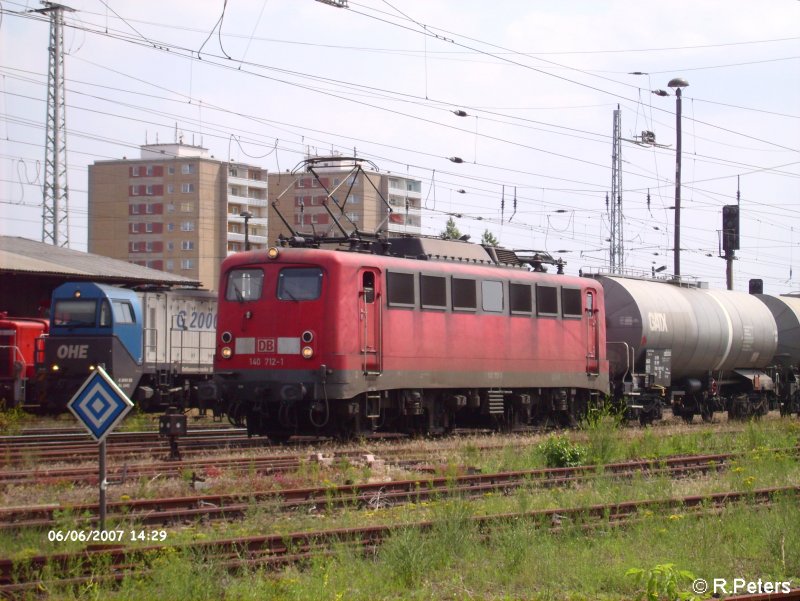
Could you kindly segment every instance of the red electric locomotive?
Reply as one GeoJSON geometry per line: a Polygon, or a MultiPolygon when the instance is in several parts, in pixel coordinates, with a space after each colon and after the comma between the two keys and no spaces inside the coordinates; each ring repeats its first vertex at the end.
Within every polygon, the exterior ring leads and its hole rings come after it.
{"type": "Polygon", "coordinates": [[[452,240],[399,237],[366,244],[356,240],[347,248],[272,247],[268,252],[242,252],[229,257],[222,263],[215,369],[218,392],[233,419],[246,421],[249,433],[284,439],[296,434],[345,436],[370,431],[436,433],[457,427],[488,426],[513,430],[546,419],[570,423],[596,398],[608,394],[609,384],[602,286],[594,280],[532,271],[538,256],[525,261],[513,252],[452,240]]]}

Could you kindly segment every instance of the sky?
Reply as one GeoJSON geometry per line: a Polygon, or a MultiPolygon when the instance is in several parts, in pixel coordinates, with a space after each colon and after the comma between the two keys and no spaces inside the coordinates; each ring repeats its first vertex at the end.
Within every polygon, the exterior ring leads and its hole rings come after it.
{"type": "MultiPolygon", "coordinates": [[[[421,180],[424,234],[438,235],[449,217],[476,242],[487,229],[508,248],[545,250],[567,262],[566,273],[608,270],[610,229],[606,198],[612,185],[613,113],[619,107],[621,121],[623,246],[625,270],[638,275],[673,272],[677,100],[667,82],[682,77],[690,84],[682,90],[681,275],[725,288],[725,261],[719,257],[723,205],[740,204],[740,247],[733,265],[735,288],[746,292],[749,278],[763,278],[766,293],[781,294],[800,289],[800,1],[784,0],[757,3],[747,0],[619,0],[597,1],[350,0],[345,8],[316,0],[70,0],[65,18],[65,60],[70,232],[70,248],[86,251],[88,166],[96,161],[138,157],[140,144],[176,141],[205,146],[215,158],[256,164],[274,172],[294,169],[307,155],[338,153],[370,160],[381,170],[421,180]],[[643,130],[655,133],[656,145],[640,143],[643,130]]],[[[49,20],[34,0],[0,1],[0,234],[41,240],[48,58],[49,20]]]]}

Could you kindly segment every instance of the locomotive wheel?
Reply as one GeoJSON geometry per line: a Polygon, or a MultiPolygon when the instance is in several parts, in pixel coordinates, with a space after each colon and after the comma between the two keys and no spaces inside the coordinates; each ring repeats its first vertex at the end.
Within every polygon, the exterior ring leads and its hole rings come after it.
{"type": "Polygon", "coordinates": [[[683,414],[682,412],[681,417],[686,424],[690,424],[693,422],[694,416],[695,415],[693,411],[689,411],[684,413],[683,414]]]}

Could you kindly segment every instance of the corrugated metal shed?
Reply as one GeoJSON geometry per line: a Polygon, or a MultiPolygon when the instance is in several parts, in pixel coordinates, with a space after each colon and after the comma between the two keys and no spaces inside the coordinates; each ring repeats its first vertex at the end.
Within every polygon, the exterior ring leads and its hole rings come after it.
{"type": "Polygon", "coordinates": [[[68,281],[82,280],[129,286],[168,286],[197,287],[200,282],[177,275],[147,268],[111,258],[63,248],[20,237],[0,236],[0,312],[7,312],[10,316],[26,317],[39,317],[47,315],[53,289],[68,281]]]}
{"type": "Polygon", "coordinates": [[[0,236],[0,275],[5,279],[7,274],[18,275],[28,274],[32,276],[58,276],[69,279],[98,281],[134,285],[144,285],[199,286],[200,282],[177,275],[144,267],[123,261],[89,253],[67,249],[20,237],[0,236]]]}

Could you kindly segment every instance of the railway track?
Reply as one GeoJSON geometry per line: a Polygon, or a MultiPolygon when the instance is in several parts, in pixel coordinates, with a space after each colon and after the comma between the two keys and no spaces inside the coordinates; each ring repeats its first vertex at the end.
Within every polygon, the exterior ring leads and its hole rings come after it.
{"type": "MultiPolygon", "coordinates": [[[[625,462],[599,466],[584,466],[443,477],[435,477],[335,486],[326,486],[207,495],[135,500],[107,504],[107,518],[127,524],[168,525],[202,520],[226,520],[243,517],[257,506],[279,512],[301,508],[313,511],[324,511],[340,507],[367,507],[376,509],[398,504],[452,496],[477,497],[489,493],[508,493],[521,487],[550,487],[571,485],[604,475],[616,478],[628,478],[637,475],[678,477],[724,469],[730,461],[740,456],[736,454],[711,455],[625,462]]],[[[52,505],[0,509],[0,530],[17,530],[27,528],[50,528],[56,525],[56,514],[68,511],[74,516],[98,516],[98,504],[81,504],[72,506],[52,505]]],[[[97,517],[77,519],[89,528],[99,522],[97,517]]]]}
{"type": "MultiPolygon", "coordinates": [[[[256,567],[276,568],[331,552],[335,546],[346,544],[366,551],[375,548],[399,528],[429,531],[436,525],[431,520],[411,523],[371,526],[359,528],[338,529],[193,542],[179,545],[110,545],[88,546],[81,551],[31,557],[22,565],[9,559],[0,559],[0,595],[12,596],[34,590],[51,590],[55,587],[98,581],[120,581],[133,576],[140,578],[146,575],[148,558],[171,549],[188,552],[231,570],[256,567]],[[92,573],[101,564],[103,577],[92,573]]],[[[745,503],[749,506],[768,505],[779,496],[798,496],[800,487],[782,487],[745,491],[735,491],[708,495],[626,502],[571,508],[564,508],[471,517],[470,521],[484,532],[489,532],[493,526],[515,520],[528,520],[547,528],[560,529],[570,522],[586,529],[598,527],[619,526],[636,519],[645,511],[653,514],[679,510],[684,513],[699,515],[720,510],[734,503],[745,503]]]]}

